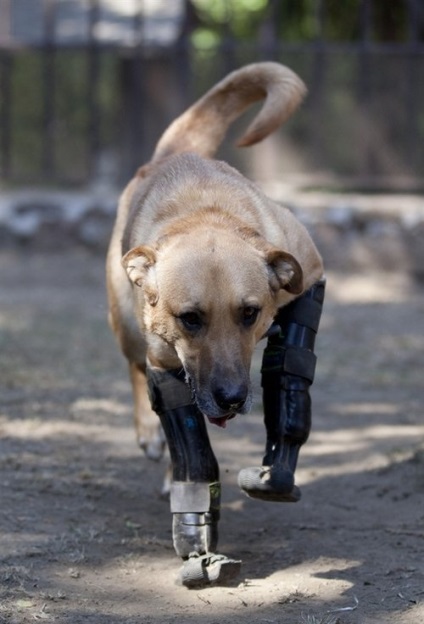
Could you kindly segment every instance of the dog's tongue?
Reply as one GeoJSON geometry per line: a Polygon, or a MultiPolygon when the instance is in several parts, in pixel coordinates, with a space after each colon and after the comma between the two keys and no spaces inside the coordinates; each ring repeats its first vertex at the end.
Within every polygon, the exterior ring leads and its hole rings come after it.
{"type": "Polygon", "coordinates": [[[222,428],[226,428],[228,420],[234,418],[236,414],[230,414],[219,418],[215,418],[208,416],[207,415],[209,422],[222,428]]]}

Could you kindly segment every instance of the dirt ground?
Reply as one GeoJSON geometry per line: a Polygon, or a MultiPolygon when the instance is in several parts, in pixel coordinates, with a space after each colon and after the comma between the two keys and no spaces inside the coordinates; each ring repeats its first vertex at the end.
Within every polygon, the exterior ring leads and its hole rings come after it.
{"type": "Polygon", "coordinates": [[[26,624],[37,620],[67,624],[170,624],[195,622],[199,624],[275,623],[282,624],[421,624],[424,620],[424,379],[424,290],[401,273],[329,274],[326,306],[317,343],[318,369],[313,391],[314,421],[312,436],[302,452],[297,477],[303,496],[298,504],[265,503],[248,499],[237,488],[238,469],[259,464],[265,440],[259,402],[258,361],[254,373],[258,402],[251,415],[232,420],[225,431],[208,426],[221,469],[223,496],[219,551],[243,559],[241,577],[228,586],[191,591],[174,584],[180,563],[172,548],[169,504],[158,497],[165,465],[148,462],[134,444],[130,389],[125,366],[107,326],[102,255],[76,249],[47,254],[11,249],[0,252],[0,366],[2,390],[0,411],[1,479],[0,534],[0,623],[26,624]]]}

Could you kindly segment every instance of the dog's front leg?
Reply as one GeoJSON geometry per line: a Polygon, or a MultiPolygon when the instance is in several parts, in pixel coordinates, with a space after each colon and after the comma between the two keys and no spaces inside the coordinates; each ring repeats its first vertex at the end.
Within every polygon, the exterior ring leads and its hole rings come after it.
{"type": "Polygon", "coordinates": [[[263,359],[262,376],[264,417],[267,434],[267,443],[262,467],[242,469],[239,475],[239,486],[251,497],[269,501],[286,502],[296,502],[301,498],[300,490],[295,484],[294,475],[301,445],[305,443],[309,435],[311,424],[311,404],[309,389],[314,377],[316,357],[313,351],[322,310],[325,288],[325,279],[318,282],[299,298],[280,310],[275,319],[275,332],[269,336],[263,359]]]}
{"type": "Polygon", "coordinates": [[[172,466],[172,479],[170,497],[171,512],[173,516],[173,541],[176,552],[184,561],[180,574],[180,582],[188,587],[196,587],[214,582],[221,582],[239,574],[240,562],[215,553],[218,540],[218,523],[220,511],[220,496],[219,467],[211,447],[204,417],[195,404],[190,390],[184,379],[184,372],[180,370],[166,370],[155,368],[148,368],[149,393],[152,406],[160,418],[170,451],[172,466]]]}

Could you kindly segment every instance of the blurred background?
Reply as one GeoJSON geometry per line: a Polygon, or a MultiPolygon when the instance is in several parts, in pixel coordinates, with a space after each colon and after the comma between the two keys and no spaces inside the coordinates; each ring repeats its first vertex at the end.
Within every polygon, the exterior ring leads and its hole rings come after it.
{"type": "MultiPolygon", "coordinates": [[[[231,130],[229,140],[219,154],[263,185],[278,200],[291,200],[294,206],[304,210],[314,203],[312,221],[319,219],[318,205],[341,231],[356,229],[362,233],[369,228],[351,200],[317,200],[317,192],[335,193],[398,194],[413,194],[418,199],[423,188],[424,145],[424,3],[420,0],[209,0],[0,0],[0,234],[6,230],[23,239],[66,220],[70,231],[83,213],[85,224],[77,228],[79,238],[94,243],[106,240],[111,228],[105,215],[114,214],[117,194],[136,168],[148,160],[159,136],[170,121],[230,70],[247,63],[262,60],[278,60],[295,70],[307,84],[309,92],[304,105],[280,131],[258,146],[244,150],[232,149],[232,142],[249,120],[243,119],[231,130]],[[308,202],[293,196],[293,189],[309,192],[308,202]]],[[[424,211],[421,201],[400,211],[409,228],[415,227],[414,239],[407,248],[422,248],[424,211]]],[[[376,212],[394,215],[388,199],[376,212]]],[[[376,232],[374,209],[370,230],[376,232]]]]}
{"type": "Polygon", "coordinates": [[[288,174],[330,185],[337,180],[365,187],[421,186],[424,161],[424,5],[422,0],[213,0],[0,0],[0,135],[1,179],[7,183],[23,183],[81,185],[105,174],[117,185],[126,180],[138,165],[148,159],[160,132],[179,112],[225,74],[243,64],[266,59],[279,61],[295,69],[308,85],[309,96],[304,106],[277,138],[278,148],[256,164],[258,177],[270,179],[288,174]]]}

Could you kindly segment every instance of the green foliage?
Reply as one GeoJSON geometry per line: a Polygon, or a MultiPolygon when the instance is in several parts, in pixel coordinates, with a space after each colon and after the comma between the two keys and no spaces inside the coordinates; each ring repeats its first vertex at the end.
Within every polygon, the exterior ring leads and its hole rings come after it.
{"type": "Polygon", "coordinates": [[[322,37],[327,40],[344,42],[357,41],[366,37],[373,41],[404,41],[408,34],[407,0],[375,0],[368,4],[368,12],[365,11],[366,5],[360,0],[199,0],[192,0],[199,23],[193,35],[193,42],[196,47],[209,48],[218,45],[228,32],[237,39],[253,39],[256,35],[266,19],[278,37],[287,42],[301,42],[312,41],[322,37]]]}
{"type": "Polygon", "coordinates": [[[199,28],[194,33],[194,43],[201,46],[212,44],[211,33],[214,33],[216,43],[219,43],[221,37],[224,33],[229,31],[231,35],[241,39],[251,38],[255,33],[265,13],[269,3],[267,0],[193,0],[193,5],[196,11],[200,24],[199,28]]]}

